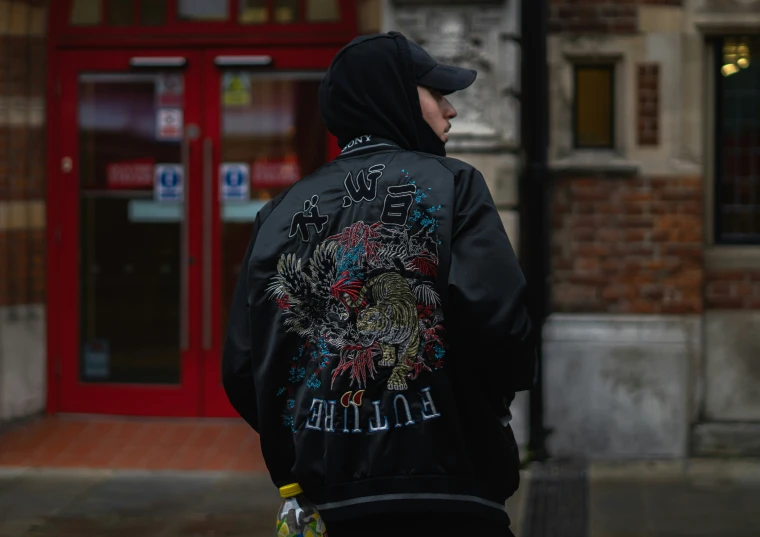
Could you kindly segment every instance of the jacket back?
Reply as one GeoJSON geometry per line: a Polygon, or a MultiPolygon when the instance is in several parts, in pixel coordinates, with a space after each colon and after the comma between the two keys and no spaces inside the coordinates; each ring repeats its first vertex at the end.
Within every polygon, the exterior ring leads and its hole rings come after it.
{"type": "MultiPolygon", "coordinates": [[[[508,520],[503,505],[519,484],[519,461],[514,438],[500,423],[516,390],[529,388],[533,354],[529,322],[523,303],[525,281],[482,175],[469,165],[447,157],[415,118],[401,115],[385,127],[366,119],[363,125],[334,125],[335,91],[345,106],[342,122],[353,106],[334,65],[323,86],[324,120],[344,145],[342,155],[270,202],[257,216],[233,302],[223,362],[225,388],[236,410],[260,433],[263,456],[276,486],[297,482],[329,520],[389,512],[443,511],[508,520]],[[367,128],[366,134],[355,134],[351,129],[367,128]]],[[[404,46],[396,36],[378,37],[397,69],[404,70],[404,46]]],[[[414,110],[417,89],[401,72],[396,93],[414,110]]],[[[374,65],[387,78],[392,68],[374,65]]]]}

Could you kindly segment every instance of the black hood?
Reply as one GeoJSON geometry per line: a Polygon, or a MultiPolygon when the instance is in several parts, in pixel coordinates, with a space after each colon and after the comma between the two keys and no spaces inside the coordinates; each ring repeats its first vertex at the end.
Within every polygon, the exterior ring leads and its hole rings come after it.
{"type": "Polygon", "coordinates": [[[415,73],[408,41],[404,36],[396,32],[358,37],[336,55],[328,72],[320,87],[319,95],[322,117],[329,131],[336,136],[341,147],[345,147],[350,141],[363,135],[370,135],[391,140],[405,149],[445,156],[445,145],[423,118],[418,93],[415,73]]]}

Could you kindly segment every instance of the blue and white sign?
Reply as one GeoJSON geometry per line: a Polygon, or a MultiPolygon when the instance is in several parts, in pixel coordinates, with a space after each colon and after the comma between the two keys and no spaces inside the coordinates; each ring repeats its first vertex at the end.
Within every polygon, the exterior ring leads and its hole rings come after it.
{"type": "Polygon", "coordinates": [[[182,202],[184,199],[184,171],[182,166],[177,164],[156,164],[154,175],[154,196],[157,201],[166,202],[182,202]]]}
{"type": "Polygon", "coordinates": [[[250,166],[245,163],[226,163],[221,165],[220,170],[220,197],[222,201],[248,201],[249,197],[250,183],[250,166]]]}

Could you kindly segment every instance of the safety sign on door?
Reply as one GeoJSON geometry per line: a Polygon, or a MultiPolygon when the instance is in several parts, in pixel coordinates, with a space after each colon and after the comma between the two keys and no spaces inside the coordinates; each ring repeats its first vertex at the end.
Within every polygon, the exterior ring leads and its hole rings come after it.
{"type": "Polygon", "coordinates": [[[155,167],[154,182],[154,196],[156,201],[167,202],[182,202],[184,198],[184,175],[182,166],[175,164],[157,164],[155,167]]]}
{"type": "Polygon", "coordinates": [[[250,80],[245,73],[225,73],[223,76],[222,87],[223,85],[222,97],[223,105],[227,107],[238,107],[249,106],[252,100],[250,80]]]}
{"type": "Polygon", "coordinates": [[[176,108],[158,109],[157,120],[157,140],[181,140],[183,128],[183,110],[176,108]]]}
{"type": "Polygon", "coordinates": [[[157,101],[158,108],[176,108],[183,106],[184,94],[184,78],[182,74],[176,73],[165,73],[158,76],[156,91],[157,101]]]}
{"type": "Polygon", "coordinates": [[[221,165],[220,170],[220,197],[222,201],[246,201],[249,199],[250,179],[250,166],[245,163],[226,163],[221,165]]]}

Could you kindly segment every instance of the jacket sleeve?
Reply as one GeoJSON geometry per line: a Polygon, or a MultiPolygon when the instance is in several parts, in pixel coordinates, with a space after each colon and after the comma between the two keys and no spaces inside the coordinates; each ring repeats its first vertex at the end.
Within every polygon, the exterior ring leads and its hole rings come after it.
{"type": "Polygon", "coordinates": [[[507,415],[509,406],[516,391],[529,390],[533,385],[535,373],[535,346],[532,335],[532,327],[525,304],[526,281],[483,176],[477,170],[473,169],[458,178],[455,188],[455,208],[453,221],[449,289],[450,310],[453,321],[450,326],[459,344],[467,349],[468,362],[474,360],[469,366],[478,370],[477,375],[488,389],[488,394],[502,416],[507,415]]]}
{"type": "Polygon", "coordinates": [[[222,377],[224,389],[231,404],[240,415],[252,428],[258,432],[258,408],[253,374],[251,334],[247,280],[248,276],[248,270],[253,248],[261,221],[259,213],[254,222],[252,236],[243,261],[233,297],[222,359],[222,377]]]}

